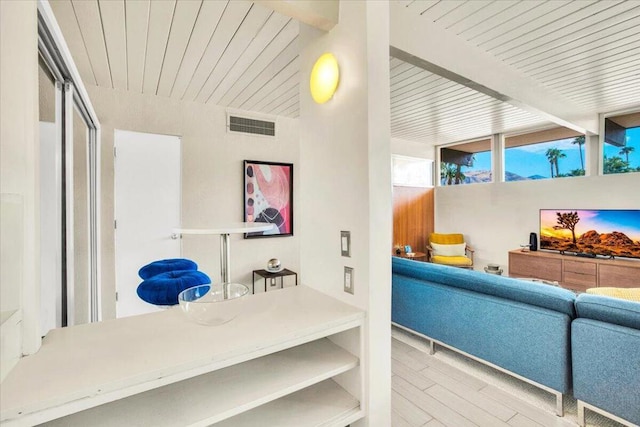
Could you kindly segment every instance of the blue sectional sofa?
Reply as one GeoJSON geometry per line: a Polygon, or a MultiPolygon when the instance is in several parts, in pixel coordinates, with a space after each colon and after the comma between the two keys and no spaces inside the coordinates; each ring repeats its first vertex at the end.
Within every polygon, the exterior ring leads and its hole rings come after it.
{"type": "Polygon", "coordinates": [[[581,294],[576,301],[578,318],[572,323],[572,358],[574,395],[578,402],[579,425],[584,426],[584,407],[597,411],[626,424],[640,425],[640,303],[589,294],[581,294]]]}
{"type": "Polygon", "coordinates": [[[396,325],[418,333],[436,343],[449,347],[513,374],[554,394],[556,398],[558,415],[563,416],[563,394],[570,392],[572,380],[571,365],[571,323],[576,317],[574,293],[565,289],[468,270],[393,257],[392,266],[392,322],[396,325]]]}
{"type": "Polygon", "coordinates": [[[552,286],[457,268],[393,257],[392,266],[392,321],[395,325],[421,335],[435,343],[448,347],[545,389],[556,396],[558,416],[563,414],[562,396],[572,391],[578,402],[578,422],[584,426],[584,408],[594,410],[630,426],[640,425],[640,303],[598,295],[582,294],[577,297],[573,292],[552,286]]]}

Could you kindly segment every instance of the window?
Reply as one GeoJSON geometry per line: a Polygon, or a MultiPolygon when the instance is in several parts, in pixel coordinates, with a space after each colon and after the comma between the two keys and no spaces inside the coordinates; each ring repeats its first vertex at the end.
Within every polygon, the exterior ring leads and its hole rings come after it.
{"type": "Polygon", "coordinates": [[[443,186],[490,182],[492,181],[492,172],[491,139],[484,139],[440,148],[440,184],[443,186]]]}
{"type": "Polygon", "coordinates": [[[609,117],[605,119],[605,126],[603,150],[603,174],[610,174],[636,172],[640,172],[640,112],[624,115],[609,117]]]}
{"type": "Polygon", "coordinates": [[[585,136],[566,128],[554,128],[505,138],[504,162],[505,166],[505,181],[515,181],[544,179],[585,175],[585,136]]]}
{"type": "Polygon", "coordinates": [[[397,155],[393,155],[393,185],[399,186],[420,187],[433,187],[433,160],[397,155]]]}

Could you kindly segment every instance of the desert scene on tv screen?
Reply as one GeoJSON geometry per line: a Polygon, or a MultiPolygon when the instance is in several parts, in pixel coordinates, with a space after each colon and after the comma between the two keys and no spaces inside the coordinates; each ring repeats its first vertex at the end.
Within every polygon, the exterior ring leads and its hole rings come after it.
{"type": "Polygon", "coordinates": [[[540,249],[554,250],[572,253],[584,253],[594,255],[635,258],[640,258],[640,210],[540,210],[540,249]]]}

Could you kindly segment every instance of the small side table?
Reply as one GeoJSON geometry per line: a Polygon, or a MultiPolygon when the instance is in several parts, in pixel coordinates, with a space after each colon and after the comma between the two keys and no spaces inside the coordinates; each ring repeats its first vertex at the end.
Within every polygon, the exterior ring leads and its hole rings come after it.
{"type": "Polygon", "coordinates": [[[284,269],[278,272],[270,272],[264,269],[258,270],[253,270],[252,281],[252,293],[255,294],[255,276],[257,275],[264,279],[264,283],[265,293],[267,290],[267,279],[274,279],[280,277],[281,288],[283,288],[283,281],[285,276],[295,275],[295,286],[299,285],[298,284],[298,278],[297,273],[288,269],[284,269]]]}
{"type": "Polygon", "coordinates": [[[398,257],[412,259],[420,259],[424,258],[428,255],[427,254],[422,252],[412,252],[411,255],[408,254],[404,252],[397,254],[394,251],[393,255],[398,257]]]}

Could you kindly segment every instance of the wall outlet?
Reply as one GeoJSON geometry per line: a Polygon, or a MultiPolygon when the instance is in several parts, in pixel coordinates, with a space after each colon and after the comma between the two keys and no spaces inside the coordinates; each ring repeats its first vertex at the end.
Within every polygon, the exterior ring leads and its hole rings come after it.
{"type": "Polygon", "coordinates": [[[353,295],[354,293],[354,268],[344,266],[344,291],[353,295]]]}

